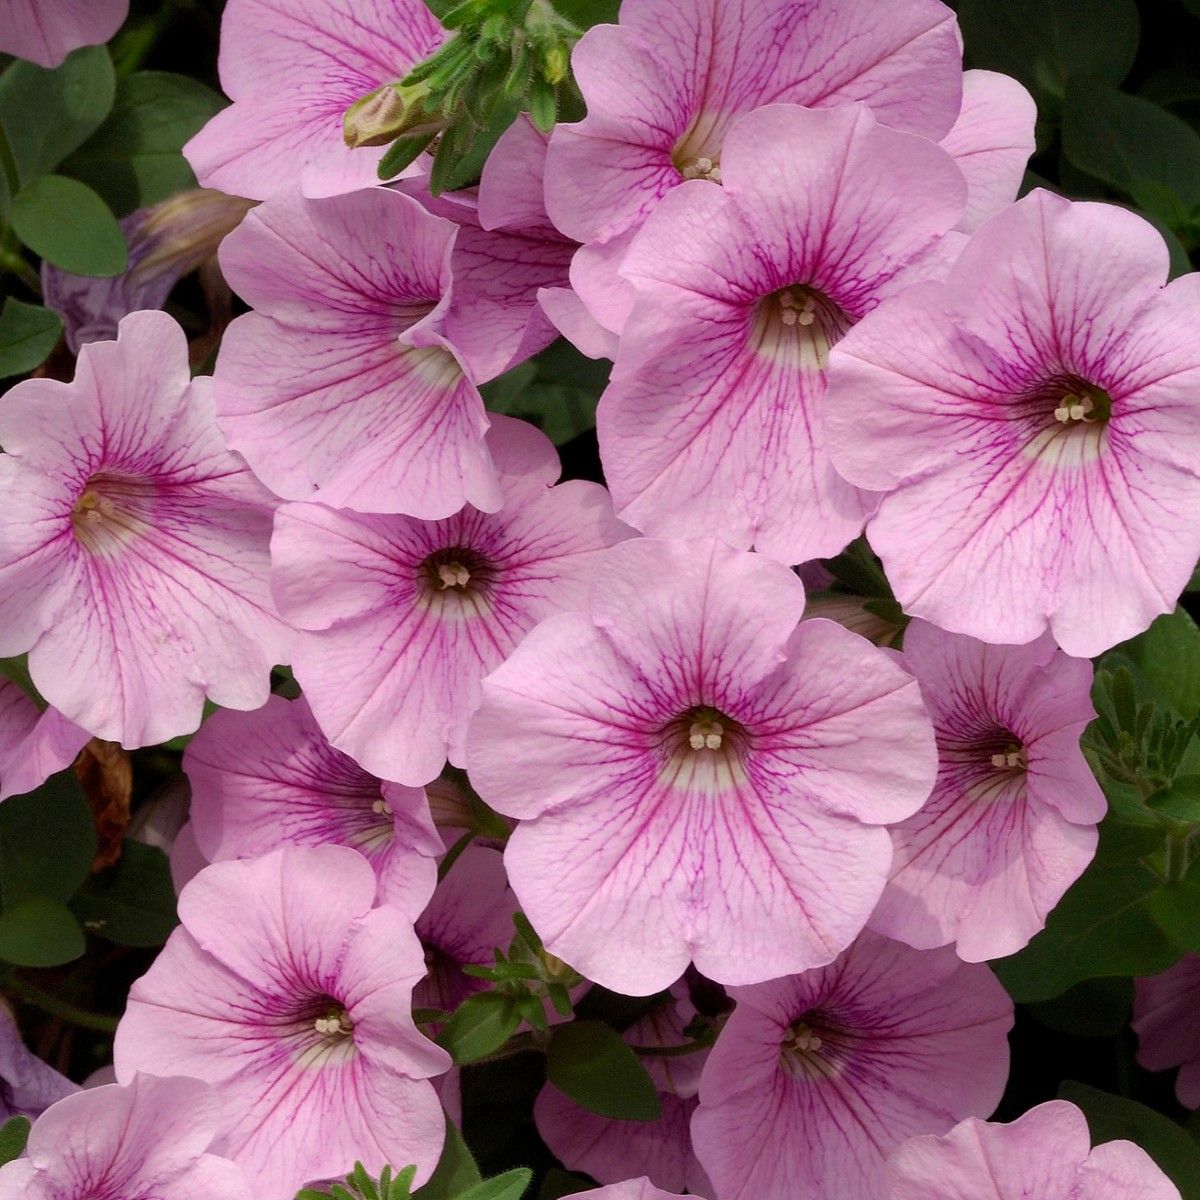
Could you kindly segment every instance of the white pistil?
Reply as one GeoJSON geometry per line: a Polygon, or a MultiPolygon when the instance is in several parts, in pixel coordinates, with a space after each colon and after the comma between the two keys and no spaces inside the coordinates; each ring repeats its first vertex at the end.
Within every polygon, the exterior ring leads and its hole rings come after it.
{"type": "Polygon", "coordinates": [[[995,753],[991,755],[991,764],[998,769],[1011,769],[1022,768],[1026,765],[1023,752],[1020,748],[1014,748],[1002,753],[995,753]]]}
{"type": "Polygon", "coordinates": [[[390,807],[383,798],[374,800],[371,807],[374,814],[381,816],[390,815],[390,807]]]}
{"type": "Polygon", "coordinates": [[[469,571],[459,563],[440,564],[437,569],[439,580],[439,589],[446,590],[453,587],[466,588],[471,578],[469,571]]]}
{"type": "Polygon", "coordinates": [[[1064,424],[1084,422],[1092,419],[1090,415],[1095,407],[1091,396],[1070,394],[1062,398],[1062,402],[1054,411],[1055,419],[1064,424]]]}
{"type": "Polygon", "coordinates": [[[704,721],[694,721],[689,728],[689,744],[693,750],[717,750],[721,748],[723,737],[723,728],[717,720],[706,720],[704,721]]]}
{"type": "Polygon", "coordinates": [[[314,1022],[314,1028],[316,1032],[325,1036],[335,1035],[346,1036],[353,1032],[353,1026],[344,1010],[317,1018],[314,1022]]]}

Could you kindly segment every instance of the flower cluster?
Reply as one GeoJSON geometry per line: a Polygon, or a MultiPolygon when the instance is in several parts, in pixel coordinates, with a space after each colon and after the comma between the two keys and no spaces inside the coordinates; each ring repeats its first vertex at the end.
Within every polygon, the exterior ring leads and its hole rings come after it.
{"type": "MultiPolygon", "coordinates": [[[[247,308],[224,332],[211,374],[191,377],[185,333],[159,306],[174,279],[147,232],[148,279],[90,290],[51,276],[78,309],[74,381],[31,378],[0,398],[0,656],[23,656],[44,711],[16,684],[0,679],[0,798],[33,789],[95,737],[135,750],[182,738],[191,798],[179,926],[132,991],[115,1037],[115,1084],[77,1094],[5,1032],[0,1108],[38,1113],[26,1156],[0,1169],[0,1197],[282,1199],[353,1170],[413,1167],[416,1186],[434,1175],[461,1084],[452,1068],[494,1052],[547,1048],[551,1072],[533,1114],[549,1149],[616,1200],[668,1200],[683,1190],[715,1200],[1177,1200],[1173,1183],[1130,1143],[1092,1147],[1079,1110],[1053,1101],[1006,1125],[988,1123],[1005,1089],[1014,1005],[987,963],[1025,947],[1094,857],[1106,801],[1079,746],[1092,709],[1090,661],[1172,609],[1200,553],[1200,352],[1193,331],[1200,275],[1168,282],[1168,251],[1155,228],[1126,209],[1017,190],[1034,143],[1034,102],[1013,79],[963,68],[954,12],[936,0],[634,0],[578,40],[571,64],[587,115],[546,135],[523,115],[497,140],[474,188],[434,194],[428,153],[380,185],[381,146],[351,144],[343,114],[400,82],[448,38],[422,0],[228,0],[219,69],[231,103],[190,142],[187,155],[218,222],[220,271],[247,308]],[[583,355],[614,360],[596,418],[605,485],[561,476],[558,451],[534,424],[485,410],[486,385],[563,334],[583,355]],[[643,1063],[651,1118],[586,1108],[553,1064],[588,985],[639,1000],[615,1053],[643,1063]],[[865,532],[895,593],[890,626],[846,601],[809,602],[820,567],[865,532]]],[[[1194,960],[1142,987],[1136,1024],[1150,1066],[1182,1065],[1180,1098],[1196,1104],[1200,1027],[1171,1034],[1200,994],[1194,960]]],[[[18,2],[0,45],[43,63],[108,35],[122,5],[18,2]]]]}

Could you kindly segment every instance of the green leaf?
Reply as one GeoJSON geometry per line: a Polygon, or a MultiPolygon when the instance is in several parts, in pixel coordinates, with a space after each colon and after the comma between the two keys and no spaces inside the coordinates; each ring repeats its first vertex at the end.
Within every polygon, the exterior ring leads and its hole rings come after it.
{"type": "Polygon", "coordinates": [[[102,124],[113,106],[116,85],[111,61],[105,47],[88,47],[74,51],[58,68],[49,71],[18,59],[0,77],[0,123],[6,132],[21,184],[26,184],[54,168],[81,145],[102,124]]]}
{"type": "Polygon", "coordinates": [[[648,1121],[660,1118],[661,1106],[655,1085],[633,1051],[612,1028],[600,1021],[576,1021],[554,1027],[547,1051],[546,1071],[548,1080],[577,1104],[590,1111],[614,1119],[648,1121]]]}
{"type": "Polygon", "coordinates": [[[1026,1003],[1050,999],[1083,980],[1100,976],[1134,977],[1158,973],[1178,959],[1180,950],[1158,925],[1149,907],[1150,898],[1162,885],[1162,879],[1152,868],[1141,862],[1111,865],[1098,861],[1071,888],[1050,915],[1045,928],[1021,952],[992,963],[993,969],[1016,1002],[1026,1003]]]}
{"type": "Polygon", "coordinates": [[[446,1126],[446,1135],[440,1158],[433,1174],[427,1182],[413,1194],[412,1200],[456,1200],[460,1193],[479,1183],[481,1178],[478,1168],[457,1127],[447,1117],[446,1126]]]}
{"type": "Polygon", "coordinates": [[[527,1189],[532,1179],[532,1171],[526,1168],[518,1168],[476,1184],[460,1194],[458,1200],[519,1200],[527,1189]]]}
{"type": "Polygon", "coordinates": [[[79,784],[71,769],[55,774],[34,792],[11,798],[0,804],[0,909],[7,909],[34,895],[66,902],[87,876],[98,845],[91,814],[79,784]]]}
{"type": "Polygon", "coordinates": [[[488,156],[501,136],[514,122],[521,111],[519,101],[498,94],[486,107],[491,117],[485,126],[475,127],[467,114],[460,115],[459,124],[443,134],[436,153],[430,177],[430,188],[435,197],[446,191],[465,187],[477,181],[488,156]]]}
{"type": "Polygon", "coordinates": [[[544,1175],[538,1193],[537,1200],[560,1200],[565,1196],[570,1196],[590,1190],[593,1185],[589,1180],[582,1176],[570,1173],[552,1166],[544,1175]]]}
{"type": "Polygon", "coordinates": [[[482,992],[463,1001],[440,1032],[435,1041],[449,1052],[457,1064],[469,1063],[484,1057],[501,1047],[515,1031],[520,1022],[520,1016],[513,997],[499,992],[482,992]]]}
{"type": "Polygon", "coordinates": [[[161,946],[178,923],[175,892],[167,856],[159,849],[131,839],[125,839],[121,856],[115,865],[91,877],[73,899],[71,907],[87,928],[117,944],[145,948],[161,946]]]}
{"type": "Polygon", "coordinates": [[[1093,1145],[1115,1140],[1130,1140],[1147,1152],[1178,1187],[1185,1200],[1196,1200],[1200,1195],[1200,1145],[1183,1128],[1167,1117],[1134,1101],[1106,1093],[1079,1082],[1068,1080],[1060,1086],[1058,1094],[1060,1098],[1075,1104],[1085,1113],[1093,1145]]]}
{"type": "Polygon", "coordinates": [[[1022,80],[1039,99],[1062,99],[1068,79],[1076,75],[1093,75],[1112,84],[1120,84],[1132,66],[1138,45],[1139,23],[1136,0],[1003,0],[960,0],[958,17],[971,65],[1000,70],[1022,80]]]}
{"type": "Polygon", "coordinates": [[[83,933],[71,911],[63,903],[41,896],[32,896],[0,913],[0,959],[20,966],[35,967],[51,967],[69,962],[83,955],[86,945],[83,933]]]}
{"type": "Polygon", "coordinates": [[[1126,93],[1093,78],[1075,78],[1067,87],[1062,130],[1064,154],[1079,168],[1137,201],[1140,206],[1176,230],[1186,227],[1193,209],[1200,204],[1200,135],[1183,120],[1146,99],[1126,93]]]}
{"type": "Polygon", "coordinates": [[[0,378],[25,373],[41,365],[56,345],[62,329],[61,319],[55,311],[38,305],[28,304],[9,296],[0,312],[0,378]]]}
{"type": "Polygon", "coordinates": [[[1168,787],[1150,797],[1147,803],[1154,811],[1177,820],[1192,823],[1200,823],[1200,775],[1191,774],[1176,777],[1168,787]]]}
{"type": "Polygon", "coordinates": [[[126,242],[116,219],[100,197],[87,186],[73,179],[57,175],[44,175],[25,186],[12,203],[11,224],[18,237],[33,251],[66,271],[80,275],[109,277],[119,274],[127,267],[126,242]]]}
{"type": "Polygon", "coordinates": [[[226,104],[221,96],[195,79],[167,72],[145,71],[120,80],[113,110],[101,128],[64,163],[61,171],[90,185],[118,215],[159,202],[196,184],[194,174],[181,153],[182,146],[226,104]]]}
{"type": "Polygon", "coordinates": [[[617,24],[620,5],[620,0],[552,0],[552,5],[555,10],[582,30],[601,23],[617,24]]]}
{"type": "Polygon", "coordinates": [[[1139,667],[1155,695],[1169,704],[1186,720],[1200,714],[1200,628],[1182,608],[1176,608],[1175,612],[1159,617],[1144,633],[1114,649],[1126,656],[1139,667]]]}
{"type": "Polygon", "coordinates": [[[24,1153],[31,1125],[29,1118],[22,1116],[13,1116],[0,1127],[0,1166],[18,1158],[24,1153]]]}
{"type": "Polygon", "coordinates": [[[596,404],[608,381],[611,363],[587,358],[563,339],[559,339],[533,359],[521,364],[483,386],[485,403],[489,410],[518,417],[536,425],[557,445],[562,445],[594,427],[596,404]]]}
{"type": "Polygon", "coordinates": [[[1132,1009],[1134,989],[1132,980],[1121,978],[1099,978],[1078,983],[1056,998],[1029,1005],[1027,1011],[1041,1024],[1058,1032],[1077,1037],[1113,1037],[1120,1033],[1129,1021],[1132,1009]]]}

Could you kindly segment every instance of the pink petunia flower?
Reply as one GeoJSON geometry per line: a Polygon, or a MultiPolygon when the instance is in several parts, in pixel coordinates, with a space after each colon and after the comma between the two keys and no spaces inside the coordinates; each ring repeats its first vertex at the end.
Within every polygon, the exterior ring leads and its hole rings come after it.
{"type": "Polygon", "coordinates": [[[414,921],[433,895],[443,841],[434,827],[424,791],[381,780],[329,745],[303,698],[292,701],[273,695],[264,707],[252,713],[216,712],[205,722],[184,753],[183,766],[192,787],[191,820],[198,847],[209,861],[255,857],[285,845],[342,844],[358,850],[372,865],[378,878],[380,899],[414,921]]]}
{"type": "Polygon", "coordinates": [[[1179,1066],[1175,1091],[1180,1103],[1191,1109],[1200,1108],[1200,955],[1188,954],[1168,970],[1157,975],[1136,980],[1132,1026],[1139,1039],[1138,1062],[1149,1070],[1158,1071],[1179,1066]]]}
{"type": "Polygon", "coordinates": [[[466,723],[479,700],[481,679],[505,659],[522,636],[544,616],[581,605],[598,552],[629,533],[613,516],[606,491],[582,480],[552,486],[560,471],[553,445],[534,426],[496,415],[486,440],[499,475],[503,508],[493,515],[470,508],[436,523],[395,516],[366,516],[310,504],[285,504],[279,512],[272,546],[275,594],[283,612],[299,630],[293,666],[318,722],[332,744],[375,774],[419,787],[439,774],[447,757],[460,766],[466,723]]]}
{"type": "Polygon", "coordinates": [[[982,222],[1014,201],[1022,181],[1027,163],[1035,148],[1036,105],[1027,90],[1015,80],[1003,74],[981,70],[964,72],[962,107],[954,126],[939,143],[955,160],[968,183],[967,206],[957,228],[968,233],[975,231],[982,222]]]}
{"type": "Polygon", "coordinates": [[[891,829],[895,851],[891,879],[870,924],[878,931],[922,949],[955,942],[958,956],[969,962],[985,961],[1017,952],[1044,926],[1047,914],[1092,860],[1097,843],[1096,823],[1107,813],[1107,802],[1080,749],[1079,738],[1095,714],[1090,699],[1092,668],[1089,661],[1067,658],[1047,636],[1025,646],[990,646],[914,619],[905,633],[905,665],[916,676],[933,720],[939,754],[939,774],[933,793],[921,811],[891,829]]]}
{"type": "Polygon", "coordinates": [[[717,1200],[885,1200],[884,1161],[887,1152],[914,1134],[944,1132],[964,1117],[990,1115],[1005,1088],[1009,1061],[1007,1034],[1013,1023],[1013,1004],[987,966],[960,963],[951,950],[917,951],[867,931],[833,966],[729,992],[737,1005],[709,1055],[700,1084],[700,1105],[691,1124],[696,1153],[716,1188],[717,1200]]]}
{"type": "Polygon", "coordinates": [[[422,0],[229,0],[222,18],[219,63],[221,86],[234,103],[214,117],[183,149],[201,184],[233,194],[261,200],[282,189],[301,187],[305,195],[316,197],[337,195],[378,184],[377,166],[386,148],[347,148],[343,136],[343,115],[349,106],[384,85],[398,80],[441,45],[446,33],[422,0]]]}
{"type": "Polygon", "coordinates": [[[16,385],[0,401],[0,490],[11,498],[0,515],[0,657],[29,651],[29,672],[38,691],[66,717],[94,735],[132,747],[156,743],[197,728],[205,695],[226,708],[253,709],[266,702],[271,665],[286,660],[290,638],[274,612],[267,579],[272,500],[239,459],[229,452],[216,424],[209,379],[190,380],[185,337],[173,319],[160,312],[138,312],[121,321],[117,340],[83,347],[73,384],[35,378],[16,385]]]}
{"type": "Polygon", "coordinates": [[[484,701],[469,730],[467,757],[472,782],[489,805],[520,820],[504,855],[513,890],[549,950],[595,982],[630,995],[649,995],[673,983],[690,961],[719,983],[751,983],[830,962],[861,930],[884,886],[892,852],[884,825],[911,815],[928,796],[937,765],[932,732],[914,680],[886,653],[829,621],[800,621],[805,592],[795,575],[775,562],[714,543],[638,539],[609,551],[594,581],[589,612],[564,613],[540,624],[484,683],[484,701]]]}
{"type": "Polygon", "coordinates": [[[597,414],[601,456],[620,516],[650,536],[716,536],[791,564],[837,553],[858,533],[877,500],[844,482],[833,470],[822,425],[828,350],[851,325],[912,278],[930,270],[929,253],[962,213],[967,186],[950,156],[932,143],[876,124],[864,106],[852,105],[829,111],[774,105],[741,118],[724,139],[721,189],[699,181],[679,186],[658,205],[629,248],[622,270],[637,288],[637,302],[597,414]]]}
{"type": "Polygon", "coordinates": [[[112,38],[126,19],[130,0],[0,0],[0,52],[28,60],[46,68],[56,68],[70,52],[80,47],[103,44],[112,38]]]}
{"type": "Polygon", "coordinates": [[[0,800],[33,791],[52,775],[69,766],[89,739],[89,734],[51,707],[42,712],[19,685],[0,677],[0,800]]]}
{"type": "Polygon", "coordinates": [[[589,111],[582,123],[555,127],[546,174],[546,197],[550,215],[561,230],[580,242],[608,242],[643,221],[663,197],[687,178],[726,179],[726,136],[738,116],[765,105],[783,103],[825,109],[861,100],[870,105],[881,123],[937,140],[951,128],[960,109],[962,70],[955,15],[937,0],[910,0],[883,8],[869,0],[674,0],[624,0],[618,26],[600,25],[588,31],[573,51],[572,66],[589,111]]]}
{"type": "Polygon", "coordinates": [[[425,970],[419,943],[403,914],[387,905],[374,908],[377,881],[365,858],[345,846],[280,849],[258,859],[217,863],[203,870],[185,889],[178,903],[181,923],[147,973],[134,984],[114,1043],[117,1079],[128,1080],[139,1070],[180,1072],[214,1084],[220,1092],[229,1157],[242,1166],[261,1200],[289,1200],[305,1182],[344,1175],[359,1160],[375,1174],[387,1163],[417,1164],[417,1184],[430,1177],[445,1135],[442,1111],[429,1078],[449,1069],[449,1056],[418,1033],[411,1016],[411,990],[425,970]]]}
{"type": "Polygon", "coordinates": [[[684,1200],[684,1198],[655,1187],[648,1178],[641,1177],[574,1194],[563,1198],[563,1200],[580,1200],[585,1196],[590,1200],[684,1200]]]}
{"type": "MultiPolygon", "coordinates": [[[[49,1106],[61,1099],[78,1091],[78,1086],[30,1051],[25,1046],[15,1020],[4,1003],[0,1001],[0,1126],[11,1117],[19,1115],[36,1118],[49,1106]]],[[[0,1195],[4,1187],[0,1181],[0,1195]]]]}
{"type": "Polygon", "coordinates": [[[248,1193],[248,1181],[239,1166],[208,1151],[220,1131],[223,1116],[222,1101],[212,1089],[195,1078],[158,1078],[138,1073],[127,1087],[110,1084],[78,1092],[55,1103],[35,1121],[28,1139],[27,1156],[0,1166],[0,1200],[162,1200],[242,1200],[248,1193]]]}
{"type": "Polygon", "coordinates": [[[484,438],[488,423],[479,393],[448,346],[442,327],[448,305],[455,226],[393,190],[375,189],[319,201],[284,194],[253,210],[221,246],[220,262],[231,284],[257,311],[239,317],[226,330],[214,375],[219,417],[232,447],[242,453],[260,478],[280,496],[380,512],[405,512],[427,519],[445,518],[468,503],[489,512],[502,502],[484,438]]]}
{"type": "MultiPolygon", "coordinates": [[[[713,1196],[712,1188],[691,1147],[690,1120],[697,1106],[700,1074],[707,1056],[706,1050],[678,1057],[643,1056],[640,1060],[657,1087],[662,1115],[654,1122],[609,1119],[579,1107],[549,1082],[535,1101],[534,1118],[540,1135],[557,1158],[571,1171],[583,1171],[601,1183],[616,1184],[637,1171],[657,1187],[673,1192],[688,1191],[694,1195],[713,1196]]],[[[684,1028],[695,1013],[683,983],[672,986],[670,997],[625,1029],[622,1038],[632,1046],[669,1048],[687,1044],[684,1028]]]]}
{"type": "Polygon", "coordinates": [[[501,856],[495,849],[470,844],[434,891],[433,898],[416,922],[416,932],[423,947],[427,972],[414,988],[413,1007],[453,1011],[465,998],[488,987],[486,982],[462,972],[465,965],[487,966],[494,963],[493,948],[507,949],[515,934],[511,915],[519,908],[508,886],[501,856]]]}
{"type": "Polygon", "coordinates": [[[1179,1190],[1143,1149],[1124,1139],[1093,1147],[1085,1115],[1073,1104],[1057,1100],[1036,1106],[1010,1125],[967,1119],[943,1136],[919,1136],[907,1142],[894,1152],[888,1162],[888,1200],[1179,1200],[1179,1190]]]}
{"type": "Polygon", "coordinates": [[[1200,278],[1189,275],[1165,287],[1169,255],[1155,228],[1118,206],[1071,202],[1038,190],[983,225],[942,282],[926,282],[876,310],[833,349],[825,421],[836,470],[856,486],[887,492],[869,526],[870,539],[905,610],[950,630],[993,642],[1033,642],[1048,627],[1066,653],[1086,658],[1140,632],[1159,614],[1171,611],[1200,553],[1200,411],[1193,401],[1200,384],[1200,354],[1191,331],[1200,278]]]}

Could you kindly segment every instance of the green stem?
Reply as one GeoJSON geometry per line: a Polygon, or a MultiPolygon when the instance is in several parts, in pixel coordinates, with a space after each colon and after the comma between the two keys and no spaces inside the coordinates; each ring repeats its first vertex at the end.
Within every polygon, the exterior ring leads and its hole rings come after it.
{"type": "Polygon", "coordinates": [[[42,293],[40,279],[37,273],[24,259],[20,254],[0,244],[0,273],[10,273],[18,278],[37,296],[41,299],[42,293]]]}
{"type": "Polygon", "coordinates": [[[60,999],[24,980],[11,975],[4,983],[4,988],[19,1000],[34,1006],[49,1014],[60,1018],[80,1027],[111,1035],[117,1031],[118,1017],[83,1010],[60,999]]]}
{"type": "Polygon", "coordinates": [[[437,878],[438,882],[442,881],[473,839],[474,833],[470,831],[460,837],[446,853],[438,867],[437,878]]]}

